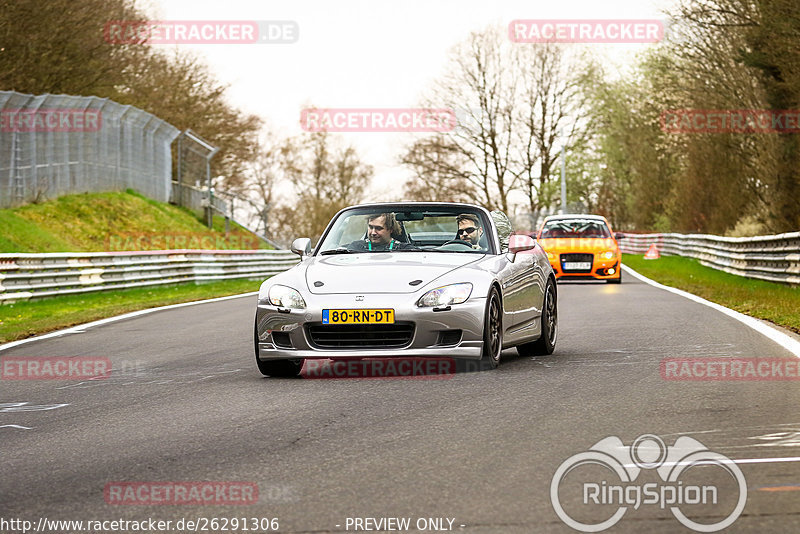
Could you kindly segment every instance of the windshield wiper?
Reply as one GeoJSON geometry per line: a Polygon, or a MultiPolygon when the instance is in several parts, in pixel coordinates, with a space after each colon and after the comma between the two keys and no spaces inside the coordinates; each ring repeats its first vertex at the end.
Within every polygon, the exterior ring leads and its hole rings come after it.
{"type": "Polygon", "coordinates": [[[325,255],[348,254],[353,254],[358,253],[364,251],[356,251],[348,249],[344,247],[339,247],[339,248],[323,251],[318,255],[325,255]]]}

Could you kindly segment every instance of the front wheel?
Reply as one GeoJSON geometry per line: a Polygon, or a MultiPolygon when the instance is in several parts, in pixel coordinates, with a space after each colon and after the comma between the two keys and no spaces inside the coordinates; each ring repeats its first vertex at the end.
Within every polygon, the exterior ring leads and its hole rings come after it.
{"type": "Polygon", "coordinates": [[[542,329],[541,335],[538,340],[518,346],[517,350],[520,356],[526,357],[536,355],[548,355],[553,353],[556,345],[558,327],[557,306],[557,300],[554,280],[549,280],[546,287],[541,319],[542,329]]]}
{"type": "Polygon", "coordinates": [[[257,359],[258,368],[262,375],[276,377],[298,377],[301,371],[303,364],[303,360],[288,359],[263,361],[257,359]]]}
{"type": "Polygon", "coordinates": [[[498,367],[502,350],[502,310],[499,295],[496,288],[492,288],[487,299],[484,323],[483,342],[483,346],[480,363],[482,367],[486,367],[493,369],[498,367]]]}
{"type": "Polygon", "coordinates": [[[254,326],[254,341],[255,357],[257,366],[262,375],[276,377],[297,377],[301,372],[304,361],[303,359],[292,359],[272,360],[262,361],[259,357],[257,322],[254,326]]]}

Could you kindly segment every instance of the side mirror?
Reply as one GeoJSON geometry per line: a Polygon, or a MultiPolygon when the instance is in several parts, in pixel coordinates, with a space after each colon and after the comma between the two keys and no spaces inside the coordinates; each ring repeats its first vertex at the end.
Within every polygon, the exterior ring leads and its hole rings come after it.
{"type": "Polygon", "coordinates": [[[311,242],[310,238],[296,238],[292,243],[290,248],[292,252],[297,254],[301,256],[301,258],[310,255],[311,251],[311,242]]]}
{"type": "Polygon", "coordinates": [[[509,252],[513,254],[534,249],[536,245],[536,241],[530,236],[523,234],[510,235],[509,242],[509,252]]]}
{"type": "Polygon", "coordinates": [[[614,236],[616,240],[620,240],[625,238],[625,236],[623,233],[617,232],[614,235],[614,236]]]}

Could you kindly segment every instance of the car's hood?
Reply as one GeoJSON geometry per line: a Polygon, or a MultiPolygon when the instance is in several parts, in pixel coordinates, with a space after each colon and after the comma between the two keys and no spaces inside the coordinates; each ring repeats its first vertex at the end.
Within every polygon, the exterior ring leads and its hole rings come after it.
{"type": "Polygon", "coordinates": [[[594,253],[609,250],[615,250],[619,247],[613,238],[547,238],[538,240],[539,244],[548,252],[556,254],[563,253],[594,253]]]}
{"type": "Polygon", "coordinates": [[[359,294],[382,293],[412,293],[439,277],[453,270],[484,258],[484,254],[462,253],[427,253],[423,252],[381,253],[346,254],[326,256],[318,256],[311,258],[306,267],[305,278],[309,292],[316,294],[359,294]]]}

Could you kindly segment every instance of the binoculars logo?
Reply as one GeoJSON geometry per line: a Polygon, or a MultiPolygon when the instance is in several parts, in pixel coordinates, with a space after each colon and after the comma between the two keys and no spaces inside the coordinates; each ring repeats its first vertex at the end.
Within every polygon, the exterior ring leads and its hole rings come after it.
{"type": "Polygon", "coordinates": [[[746,503],[747,495],[746,481],[738,465],[727,457],[710,450],[697,440],[685,436],[679,437],[670,448],[658,436],[646,434],[638,437],[628,448],[617,436],[608,437],[598,442],[587,451],[575,454],[560,465],[553,476],[550,491],[552,505],[559,518],[574,529],[583,532],[600,532],[613,526],[620,521],[629,508],[637,509],[642,505],[656,505],[663,509],[667,508],[682,525],[699,532],[716,532],[729,526],[739,517],[746,503]],[[738,490],[734,497],[736,504],[726,517],[715,523],[701,523],[687,517],[680,507],[692,505],[719,505],[719,488],[714,485],[698,485],[686,484],[680,479],[689,469],[696,466],[718,467],[735,480],[738,490]],[[582,482],[582,505],[603,505],[605,510],[618,506],[611,516],[597,522],[580,522],[565,511],[559,496],[561,485],[567,475],[582,467],[598,466],[612,472],[618,480],[618,484],[604,481],[582,482]],[[655,470],[661,482],[635,483],[643,470],[655,470]]]}

